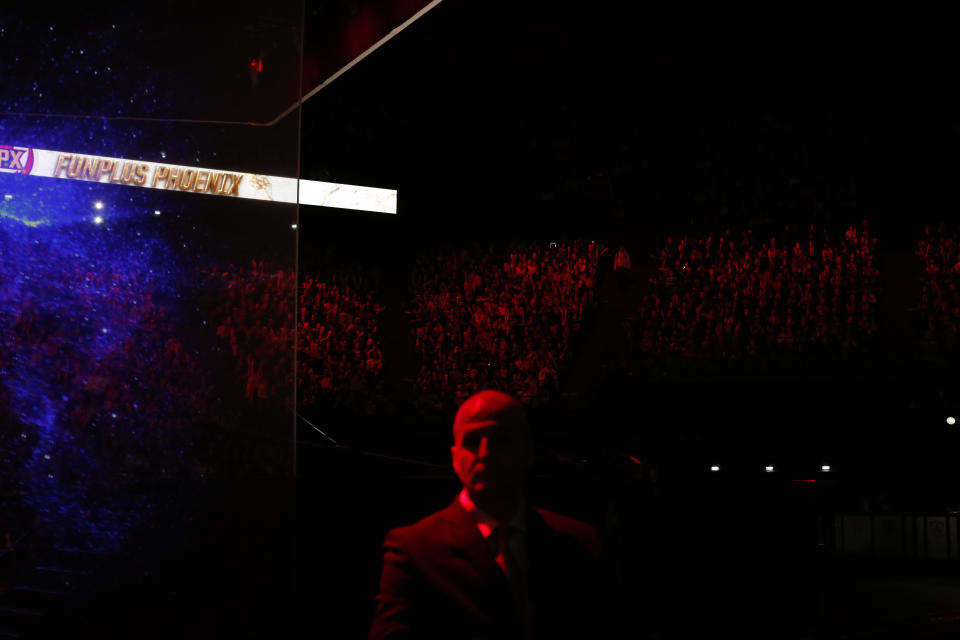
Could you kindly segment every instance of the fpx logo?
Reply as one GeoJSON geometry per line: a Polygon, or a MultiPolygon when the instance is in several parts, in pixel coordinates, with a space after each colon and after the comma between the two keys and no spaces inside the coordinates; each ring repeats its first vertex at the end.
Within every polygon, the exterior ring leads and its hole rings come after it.
{"type": "Polygon", "coordinates": [[[29,148],[16,147],[4,145],[0,145],[0,172],[5,173],[10,173],[29,174],[33,166],[34,156],[33,150],[29,148]]]}

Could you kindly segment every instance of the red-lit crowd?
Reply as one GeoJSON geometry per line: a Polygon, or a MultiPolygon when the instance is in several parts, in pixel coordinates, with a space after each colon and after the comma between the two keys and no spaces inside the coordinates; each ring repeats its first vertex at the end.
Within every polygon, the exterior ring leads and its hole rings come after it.
{"type": "MultiPolygon", "coordinates": [[[[300,406],[350,406],[382,392],[383,360],[377,315],[385,308],[376,302],[378,278],[356,266],[344,266],[319,273],[303,275],[298,289],[297,348],[297,389],[300,406]]],[[[218,320],[216,332],[227,344],[236,363],[235,374],[244,388],[245,397],[250,400],[293,396],[291,376],[294,335],[292,293],[296,284],[296,273],[281,270],[274,272],[265,271],[262,262],[255,262],[251,268],[229,267],[205,274],[214,277],[210,290],[214,296],[207,302],[218,320]]]]}
{"type": "Polygon", "coordinates": [[[850,226],[839,238],[811,224],[806,234],[791,233],[788,226],[783,232],[764,239],[749,229],[736,236],[729,231],[704,237],[669,238],[653,257],[657,266],[652,293],[645,297],[629,329],[633,347],[646,354],[679,354],[686,356],[740,357],[767,353],[816,351],[827,347],[853,351],[870,342],[876,335],[877,282],[876,243],[865,221],[861,229],[850,226]]]}
{"type": "Polygon", "coordinates": [[[478,389],[492,387],[509,391],[531,406],[554,397],[558,391],[561,366],[583,321],[597,303],[596,291],[599,257],[608,250],[599,243],[581,241],[541,244],[499,250],[493,246],[451,250],[419,260],[412,273],[412,300],[407,311],[414,334],[416,352],[420,361],[415,386],[420,403],[440,408],[457,405],[478,389]]]}
{"type": "Polygon", "coordinates": [[[928,349],[951,348],[957,345],[960,332],[960,294],[957,289],[960,284],[960,230],[956,227],[949,229],[943,223],[934,228],[925,226],[923,238],[919,240],[916,255],[920,258],[923,270],[918,310],[923,346],[928,349]]]}
{"type": "Polygon", "coordinates": [[[376,302],[379,288],[376,277],[355,266],[346,266],[324,275],[303,275],[299,292],[298,345],[298,390],[300,401],[304,406],[353,404],[383,393],[383,362],[378,317],[385,307],[376,302]]]}
{"type": "Polygon", "coordinates": [[[294,300],[293,293],[296,289],[296,271],[265,270],[263,262],[254,261],[249,268],[231,265],[201,272],[212,279],[204,305],[217,320],[216,335],[224,339],[229,346],[235,365],[235,373],[243,382],[245,396],[248,400],[274,398],[293,398],[292,377],[293,362],[291,357],[295,340],[295,328],[292,321],[294,300]]]}

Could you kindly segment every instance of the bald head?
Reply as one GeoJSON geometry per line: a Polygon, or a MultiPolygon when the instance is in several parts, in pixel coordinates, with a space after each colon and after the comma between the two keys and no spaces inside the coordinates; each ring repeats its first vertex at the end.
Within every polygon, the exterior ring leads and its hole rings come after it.
{"type": "Polygon", "coordinates": [[[454,441],[459,442],[465,429],[473,425],[497,423],[520,432],[525,436],[529,436],[529,429],[524,408],[512,395],[496,390],[481,390],[470,397],[459,407],[454,420],[453,431],[454,441]]]}
{"type": "Polygon", "coordinates": [[[533,461],[533,447],[524,407],[513,397],[500,391],[484,390],[473,395],[462,404],[455,417],[453,428],[454,444],[452,448],[453,464],[458,476],[475,500],[493,497],[506,497],[519,495],[522,491],[524,474],[533,461]]]}

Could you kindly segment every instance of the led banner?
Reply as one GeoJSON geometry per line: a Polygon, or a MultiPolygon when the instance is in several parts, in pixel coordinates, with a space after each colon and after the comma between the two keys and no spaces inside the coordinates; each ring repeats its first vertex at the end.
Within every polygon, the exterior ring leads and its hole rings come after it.
{"type": "Polygon", "coordinates": [[[291,203],[297,203],[396,214],[397,191],[392,190],[290,178],[100,156],[0,145],[0,173],[13,173],[44,177],[117,184],[135,187],[172,190],[203,194],[291,203]]]}

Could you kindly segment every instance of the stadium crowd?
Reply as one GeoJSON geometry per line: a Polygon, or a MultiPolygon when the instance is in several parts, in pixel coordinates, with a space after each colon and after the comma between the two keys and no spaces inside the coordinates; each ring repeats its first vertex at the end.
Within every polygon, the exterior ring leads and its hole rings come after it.
{"type": "Polygon", "coordinates": [[[407,310],[420,363],[414,384],[419,401],[440,408],[456,405],[480,388],[498,388],[511,392],[528,405],[536,405],[555,396],[559,390],[559,373],[576,335],[589,313],[596,307],[597,270],[600,258],[608,249],[597,242],[580,241],[540,244],[498,250],[495,246],[449,249],[441,254],[419,259],[412,272],[412,299],[407,310]]]}
{"type": "Polygon", "coordinates": [[[386,308],[377,302],[379,288],[377,276],[351,265],[324,274],[307,274],[302,277],[299,295],[298,344],[298,390],[300,402],[305,406],[355,405],[362,400],[368,401],[383,394],[383,361],[378,316],[386,308]]]}
{"type": "Polygon", "coordinates": [[[235,373],[243,381],[246,399],[292,398],[292,354],[295,341],[295,327],[293,323],[293,293],[296,289],[296,271],[266,270],[262,261],[254,261],[249,269],[232,265],[200,270],[207,278],[206,292],[202,305],[217,321],[216,334],[228,343],[235,363],[235,373]]]}
{"type": "MultiPolygon", "coordinates": [[[[312,407],[356,406],[383,391],[383,361],[378,318],[384,307],[376,302],[378,286],[377,276],[356,266],[344,266],[315,273],[302,274],[298,288],[297,349],[298,354],[297,369],[298,399],[301,406],[312,407]]],[[[294,334],[292,293],[297,284],[295,272],[265,270],[262,262],[255,262],[248,270],[232,266],[205,275],[215,277],[208,288],[211,296],[204,302],[219,320],[216,332],[226,343],[235,362],[235,374],[244,388],[246,400],[262,400],[278,397],[290,397],[294,334]]]]}
{"type": "Polygon", "coordinates": [[[845,351],[857,350],[868,344],[876,335],[877,278],[876,243],[865,221],[861,230],[851,225],[840,238],[811,224],[804,238],[792,233],[789,227],[763,241],[749,229],[737,236],[728,231],[703,237],[669,238],[653,257],[657,267],[650,294],[644,297],[633,322],[628,327],[633,348],[644,354],[678,354],[689,357],[707,356],[736,358],[760,354],[814,351],[839,347],[845,351]]]}
{"type": "Polygon", "coordinates": [[[948,229],[944,223],[932,229],[930,225],[924,227],[924,236],[918,242],[916,253],[922,262],[923,272],[920,290],[920,301],[917,309],[922,343],[926,350],[950,349],[957,346],[960,329],[960,295],[957,290],[960,283],[960,228],[948,229]]]}

